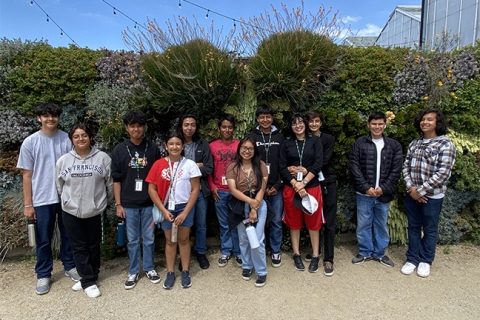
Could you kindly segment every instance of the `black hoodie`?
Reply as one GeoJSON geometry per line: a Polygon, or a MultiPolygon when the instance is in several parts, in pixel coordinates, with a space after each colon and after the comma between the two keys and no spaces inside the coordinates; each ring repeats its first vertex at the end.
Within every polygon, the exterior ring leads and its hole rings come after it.
{"type": "Polygon", "coordinates": [[[249,137],[256,142],[256,146],[260,152],[261,160],[270,165],[270,170],[268,179],[267,188],[274,187],[277,191],[281,189],[283,185],[282,183],[278,165],[279,165],[279,157],[280,147],[282,143],[285,139],[283,135],[278,130],[275,126],[271,125],[271,134],[263,134],[259,127],[253,130],[249,137]],[[265,144],[268,150],[268,160],[267,157],[265,144]],[[270,148],[267,147],[270,145],[270,148]]]}

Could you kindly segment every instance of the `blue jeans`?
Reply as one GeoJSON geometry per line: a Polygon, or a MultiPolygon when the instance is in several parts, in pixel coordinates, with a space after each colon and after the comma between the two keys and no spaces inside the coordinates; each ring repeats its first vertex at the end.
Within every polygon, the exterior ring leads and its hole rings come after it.
{"type": "Polygon", "coordinates": [[[241,254],[239,245],[239,241],[237,229],[230,230],[228,224],[228,203],[231,197],[230,192],[223,191],[217,190],[220,201],[216,202],[215,200],[215,207],[218,220],[219,221],[220,231],[221,249],[222,255],[230,256],[233,253],[234,256],[240,256],[241,254]]]}
{"type": "Polygon", "coordinates": [[[435,253],[438,234],[438,228],[439,218],[443,203],[443,199],[434,199],[428,198],[428,203],[421,203],[412,199],[410,195],[407,194],[404,201],[404,205],[408,221],[408,249],[406,253],[407,261],[417,266],[421,261],[431,265],[435,257],[435,253]],[[421,236],[422,228],[424,234],[422,238],[421,236]]]}
{"type": "Polygon", "coordinates": [[[152,212],[153,206],[148,207],[138,208],[124,208],[125,214],[125,220],[128,242],[127,246],[130,263],[129,272],[131,274],[136,274],[140,272],[140,257],[141,253],[140,244],[140,238],[142,238],[143,250],[143,271],[150,271],[154,269],[154,251],[155,249],[153,219],[152,212]]]}
{"type": "Polygon", "coordinates": [[[388,215],[390,204],[380,202],[377,198],[356,194],[357,214],[357,227],[356,232],[360,254],[365,257],[370,257],[378,259],[383,257],[385,254],[385,250],[388,245],[390,240],[387,223],[388,215]],[[372,237],[372,226],[373,228],[373,240],[372,237]]]}
{"type": "Polygon", "coordinates": [[[274,215],[269,225],[269,241],[271,249],[271,254],[278,254],[281,252],[282,236],[283,236],[282,231],[283,227],[282,223],[283,211],[283,206],[282,189],[280,189],[276,195],[271,196],[267,196],[266,199],[269,203],[274,213],[274,215]]]}
{"type": "MultiPolygon", "coordinates": [[[[245,226],[243,222],[237,225],[237,228],[242,259],[242,268],[250,270],[254,268],[257,275],[266,275],[267,271],[265,249],[265,236],[264,232],[267,212],[266,202],[262,200],[262,204],[257,213],[258,221],[255,226],[256,233],[259,241],[260,246],[254,250],[250,246],[245,226]]],[[[245,218],[248,218],[250,210],[250,206],[246,202],[244,211],[245,215],[245,218]]]]}
{"type": "Polygon", "coordinates": [[[194,208],[195,210],[194,225],[195,223],[195,243],[194,250],[198,253],[196,254],[201,254],[205,255],[207,250],[206,243],[206,237],[207,229],[206,218],[207,214],[208,202],[204,196],[202,191],[200,191],[197,201],[194,208]]]}
{"type": "Polygon", "coordinates": [[[63,264],[65,270],[69,270],[75,267],[70,243],[63,223],[61,206],[59,203],[53,204],[34,207],[37,221],[36,226],[36,254],[37,260],[35,268],[37,279],[44,278],[51,278],[51,273],[53,269],[52,240],[56,222],[57,220],[61,239],[60,254],[60,258],[63,264]]]}

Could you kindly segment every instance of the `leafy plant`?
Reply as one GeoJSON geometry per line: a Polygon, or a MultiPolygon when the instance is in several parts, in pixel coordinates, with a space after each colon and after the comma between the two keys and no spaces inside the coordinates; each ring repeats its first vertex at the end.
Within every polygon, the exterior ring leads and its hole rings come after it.
{"type": "Polygon", "coordinates": [[[0,136],[2,137],[0,140],[0,151],[18,150],[23,140],[31,134],[39,129],[39,126],[34,116],[25,116],[16,110],[0,107],[0,136]]]}

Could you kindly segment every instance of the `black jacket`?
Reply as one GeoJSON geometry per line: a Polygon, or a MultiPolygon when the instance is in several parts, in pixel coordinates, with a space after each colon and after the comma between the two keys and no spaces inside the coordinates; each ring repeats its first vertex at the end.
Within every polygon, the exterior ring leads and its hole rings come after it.
{"type": "Polygon", "coordinates": [[[193,142],[196,144],[195,151],[195,159],[191,159],[197,163],[203,163],[203,167],[199,168],[202,175],[200,180],[201,186],[201,191],[205,197],[211,196],[211,191],[208,183],[207,176],[213,173],[213,159],[210,150],[208,142],[201,138],[193,142]]]}
{"type": "Polygon", "coordinates": [[[335,139],[332,135],[324,133],[320,133],[320,139],[322,143],[323,149],[323,161],[322,172],[324,176],[325,180],[320,182],[322,186],[326,186],[332,184],[330,183],[335,183],[336,179],[337,179],[334,168],[332,164],[332,160],[333,156],[335,139]]]}
{"type": "MultiPolygon", "coordinates": [[[[350,153],[349,160],[349,166],[353,177],[355,190],[359,193],[364,194],[371,187],[375,189],[377,160],[376,147],[370,134],[357,139],[354,144],[350,153]]],[[[383,190],[383,194],[377,199],[385,203],[393,200],[396,190],[402,167],[403,159],[403,155],[402,148],[399,142],[383,135],[384,141],[384,147],[381,152],[381,161],[380,170],[379,187],[383,190]]]]}
{"type": "Polygon", "coordinates": [[[270,163],[270,172],[268,178],[267,185],[267,189],[273,186],[278,191],[283,187],[279,169],[279,158],[280,148],[282,143],[285,139],[283,135],[278,131],[276,127],[272,126],[271,139],[269,134],[263,134],[262,138],[262,133],[258,127],[251,132],[250,138],[255,141],[257,147],[259,151],[261,156],[261,160],[266,163],[270,163]],[[267,158],[265,146],[269,144],[270,140],[270,145],[268,155],[268,161],[267,158]]]}

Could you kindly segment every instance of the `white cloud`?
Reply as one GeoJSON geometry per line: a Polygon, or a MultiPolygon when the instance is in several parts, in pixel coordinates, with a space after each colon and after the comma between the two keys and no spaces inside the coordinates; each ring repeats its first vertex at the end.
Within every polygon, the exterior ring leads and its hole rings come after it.
{"type": "Polygon", "coordinates": [[[357,22],[362,19],[360,18],[362,17],[353,17],[348,15],[345,17],[340,18],[340,21],[343,23],[347,24],[353,22],[357,22]]]}
{"type": "Polygon", "coordinates": [[[383,28],[380,27],[374,24],[368,24],[367,23],[366,28],[360,29],[356,33],[357,36],[378,36],[382,30],[383,28]]]}

